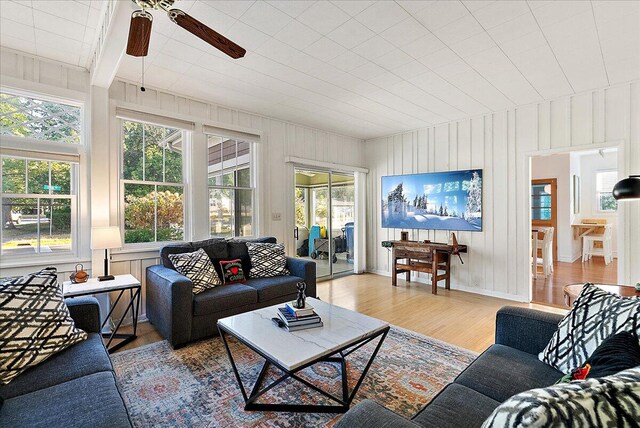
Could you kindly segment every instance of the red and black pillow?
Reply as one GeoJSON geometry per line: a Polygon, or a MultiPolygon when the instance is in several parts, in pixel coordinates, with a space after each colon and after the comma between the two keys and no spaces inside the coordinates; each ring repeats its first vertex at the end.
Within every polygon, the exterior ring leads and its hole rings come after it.
{"type": "Polygon", "coordinates": [[[230,284],[237,283],[245,281],[245,277],[241,259],[235,259],[233,260],[223,260],[219,262],[221,270],[224,285],[225,284],[230,284]]]}

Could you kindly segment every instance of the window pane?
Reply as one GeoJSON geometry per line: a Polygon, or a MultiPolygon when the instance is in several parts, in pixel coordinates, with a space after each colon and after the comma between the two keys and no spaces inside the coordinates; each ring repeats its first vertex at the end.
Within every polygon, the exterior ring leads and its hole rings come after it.
{"type": "Polygon", "coordinates": [[[123,154],[123,178],[133,180],[143,180],[143,158],[142,154],[143,140],[143,125],[137,122],[123,121],[123,142],[122,146],[123,154]]]}
{"type": "Polygon", "coordinates": [[[4,157],[2,159],[2,192],[11,193],[26,193],[26,160],[22,159],[15,159],[4,157]]]}
{"type": "Polygon", "coordinates": [[[1,251],[3,255],[10,255],[33,254],[37,252],[38,225],[38,217],[37,200],[34,198],[2,198],[2,244],[1,251]]]}
{"type": "Polygon", "coordinates": [[[41,213],[40,220],[40,252],[58,252],[71,250],[71,201],[68,199],[51,199],[48,198],[40,200],[40,208],[41,213]]]}
{"type": "Polygon", "coordinates": [[[34,161],[30,160],[27,162],[28,176],[27,184],[28,183],[27,193],[38,194],[42,194],[49,193],[49,163],[45,161],[34,161]]]}
{"type": "Polygon", "coordinates": [[[227,140],[222,143],[222,167],[224,176],[223,177],[223,185],[230,186],[235,186],[235,170],[237,165],[236,140],[227,140]]]}
{"type": "Polygon", "coordinates": [[[550,220],[551,218],[551,208],[532,208],[532,219],[535,220],[550,220]]]}
{"type": "Polygon", "coordinates": [[[80,143],[81,115],[81,108],[73,106],[4,93],[0,93],[0,134],[33,138],[37,139],[71,143],[80,143]]]}
{"type": "Polygon", "coordinates": [[[237,236],[252,236],[253,232],[252,223],[252,190],[236,190],[239,215],[238,231],[237,236]]]}
{"type": "Polygon", "coordinates": [[[144,149],[145,181],[152,181],[163,182],[163,163],[164,151],[163,146],[166,133],[166,128],[156,126],[147,124],[144,124],[144,138],[143,145],[144,149]]]}
{"type": "Polygon", "coordinates": [[[295,200],[295,208],[296,226],[302,226],[307,227],[307,213],[306,196],[306,192],[304,188],[300,187],[296,187],[295,192],[296,197],[295,200]]]}
{"type": "Polygon", "coordinates": [[[182,153],[170,148],[165,150],[165,182],[176,183],[182,183],[182,179],[183,175],[182,170],[182,153]]]}
{"type": "Polygon", "coordinates": [[[611,193],[600,193],[598,196],[599,211],[617,211],[617,202],[611,193]]]}
{"type": "Polygon", "coordinates": [[[233,216],[234,210],[233,203],[234,189],[210,189],[210,196],[209,200],[210,204],[210,232],[211,236],[230,237],[234,236],[233,233],[233,216]]]}
{"type": "Polygon", "coordinates": [[[51,162],[51,194],[71,194],[71,164],[63,162],[51,162]]]}
{"type": "Polygon", "coordinates": [[[155,186],[151,185],[137,184],[125,184],[124,188],[125,208],[125,236],[124,243],[155,242],[155,186]]]}
{"type": "Polygon", "coordinates": [[[157,241],[161,242],[163,241],[182,240],[184,237],[184,220],[183,216],[184,208],[183,188],[174,186],[158,186],[157,199],[157,241]]]}
{"type": "Polygon", "coordinates": [[[249,168],[246,168],[238,170],[237,175],[238,186],[241,187],[251,187],[250,174],[250,170],[249,168]]]}

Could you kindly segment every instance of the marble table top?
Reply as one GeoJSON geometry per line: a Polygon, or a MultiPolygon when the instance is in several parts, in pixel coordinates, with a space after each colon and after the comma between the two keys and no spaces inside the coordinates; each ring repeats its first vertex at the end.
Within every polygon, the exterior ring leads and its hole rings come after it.
{"type": "Polygon", "coordinates": [[[324,325],[322,327],[290,332],[278,327],[272,322],[271,318],[276,317],[277,307],[284,307],[284,303],[221,319],[218,322],[224,329],[242,341],[258,349],[271,359],[290,371],[295,370],[312,361],[333,355],[335,351],[349,345],[354,344],[387,328],[389,324],[381,320],[374,318],[312,298],[307,298],[307,303],[314,307],[315,312],[320,316],[324,325]]]}
{"type": "Polygon", "coordinates": [[[115,275],[113,280],[100,281],[96,278],[90,278],[87,282],[78,284],[67,281],[63,282],[63,294],[65,298],[109,292],[129,288],[133,286],[140,286],[140,281],[130,274],[126,274],[122,275],[115,275]]]}

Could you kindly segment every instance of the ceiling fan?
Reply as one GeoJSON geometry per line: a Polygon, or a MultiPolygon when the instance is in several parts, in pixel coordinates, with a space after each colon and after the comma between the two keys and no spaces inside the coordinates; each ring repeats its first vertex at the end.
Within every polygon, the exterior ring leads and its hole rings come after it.
{"type": "Polygon", "coordinates": [[[145,9],[161,10],[167,12],[169,19],[176,24],[226,54],[235,59],[245,56],[246,50],[181,10],[172,8],[175,0],[132,0],[140,9],[132,12],[126,54],[137,57],[143,57],[147,55],[149,46],[153,16],[145,9]]]}

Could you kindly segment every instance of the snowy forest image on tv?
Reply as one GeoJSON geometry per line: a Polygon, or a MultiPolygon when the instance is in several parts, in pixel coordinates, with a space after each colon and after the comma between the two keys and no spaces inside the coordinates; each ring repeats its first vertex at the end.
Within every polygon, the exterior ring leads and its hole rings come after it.
{"type": "Polygon", "coordinates": [[[482,231],[482,169],[469,170],[382,177],[382,227],[409,229],[424,229],[466,231],[482,231]]]}

